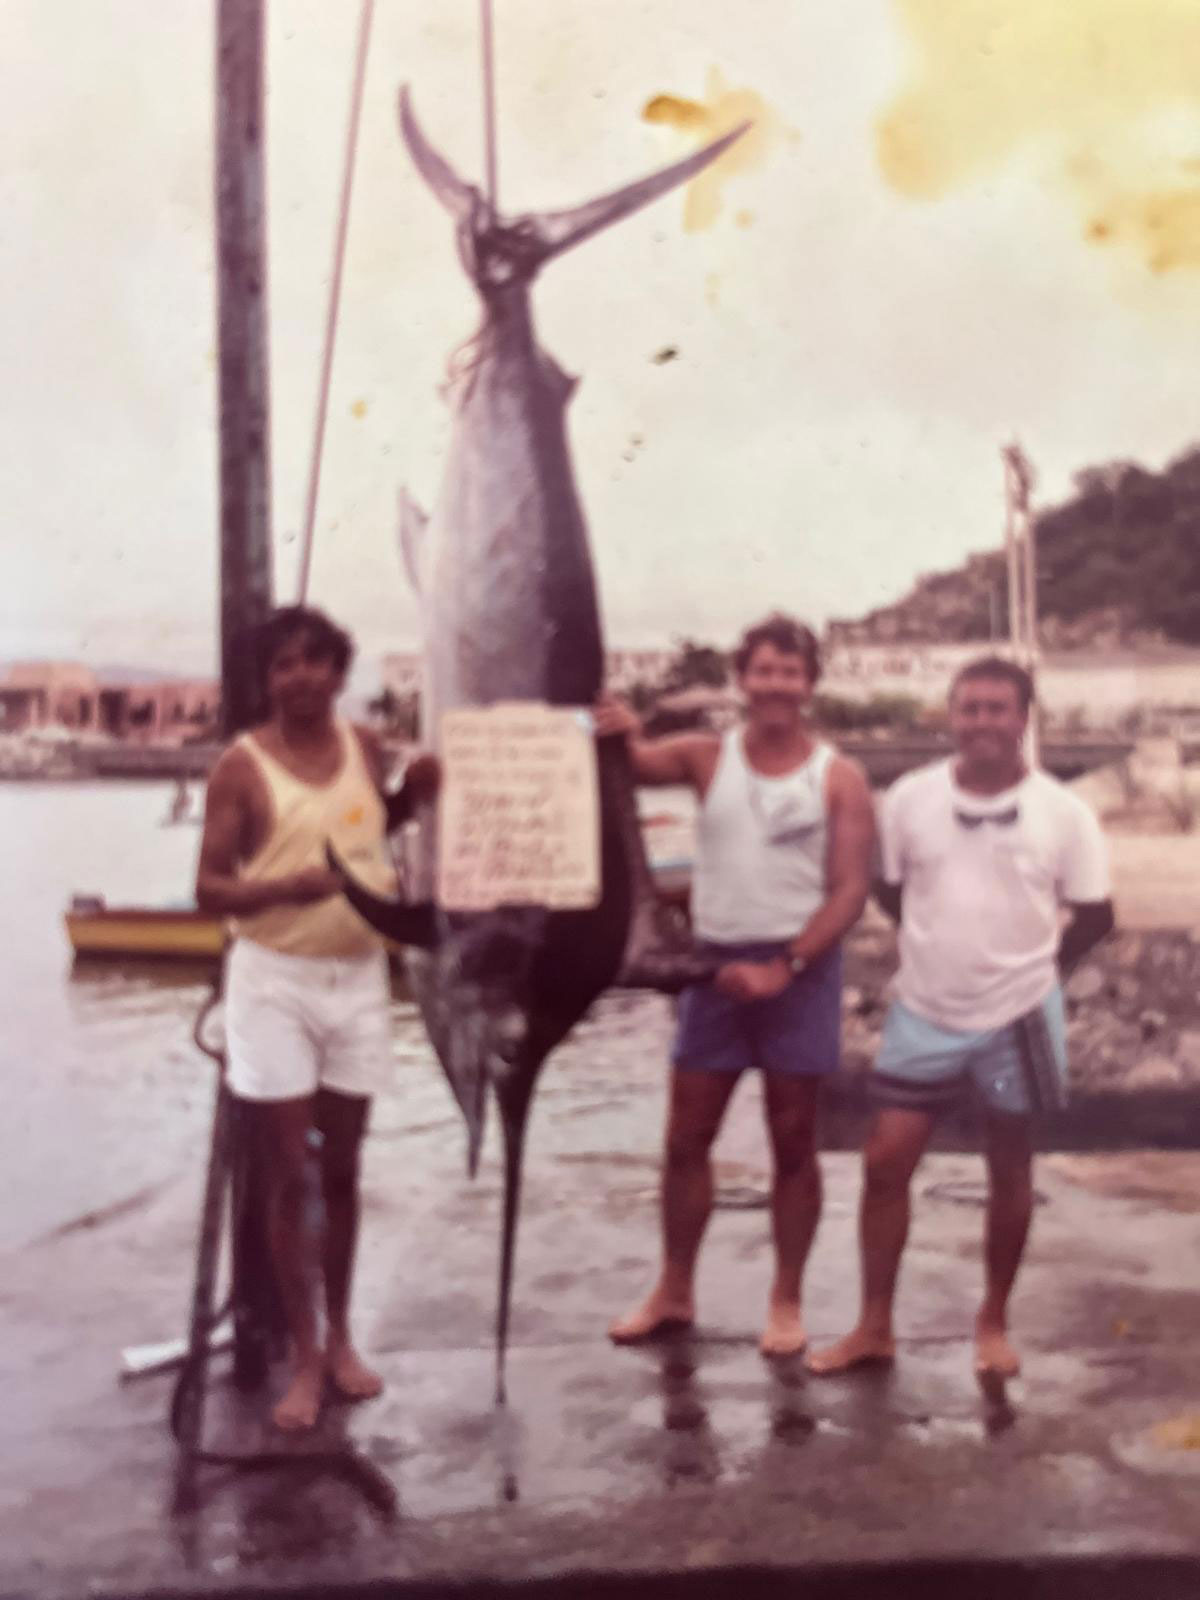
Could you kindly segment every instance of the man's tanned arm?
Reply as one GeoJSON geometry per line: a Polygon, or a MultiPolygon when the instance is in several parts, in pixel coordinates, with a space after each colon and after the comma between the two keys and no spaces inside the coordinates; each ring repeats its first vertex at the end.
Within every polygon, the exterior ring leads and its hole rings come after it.
{"type": "Polygon", "coordinates": [[[793,955],[810,961],[837,943],[861,917],[869,894],[871,869],[877,841],[873,802],[865,777],[857,764],[843,758],[836,761],[830,773],[830,827],[826,898],[790,946],[793,955]]]}
{"type": "Polygon", "coordinates": [[[1070,907],[1071,917],[1061,936],[1057,959],[1060,972],[1066,978],[1091,950],[1114,930],[1115,919],[1112,901],[1107,899],[1102,901],[1073,903],[1070,907]]]}
{"type": "Polygon", "coordinates": [[[720,740],[712,733],[684,733],[653,739],[643,738],[640,720],[632,708],[616,696],[606,694],[592,707],[597,736],[601,738],[620,736],[626,739],[634,775],[638,783],[647,786],[688,785],[698,789],[706,780],[705,774],[710,768],[720,740]]]}

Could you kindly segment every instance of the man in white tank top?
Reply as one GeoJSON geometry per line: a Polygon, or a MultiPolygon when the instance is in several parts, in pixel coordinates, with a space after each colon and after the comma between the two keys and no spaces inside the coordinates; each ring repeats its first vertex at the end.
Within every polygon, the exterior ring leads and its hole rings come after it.
{"type": "Polygon", "coordinates": [[[815,738],[807,714],[819,673],[818,644],[808,628],[778,614],[747,631],[734,661],[746,708],[745,724],[723,737],[702,732],[646,741],[629,707],[609,698],[597,709],[598,732],[626,734],[637,778],[644,785],[690,784],[700,799],[692,907],[697,936],[722,962],[714,981],[686,992],[680,1001],[662,1183],[664,1258],[658,1281],[646,1301],[608,1330],[615,1343],[629,1343],[693,1323],[693,1270],[714,1197],[710,1151],[737,1078],[746,1066],[763,1069],[765,1109],[774,1162],[772,1210],[776,1261],[761,1346],[764,1355],[796,1354],[806,1344],[800,1302],[804,1267],[820,1213],[821,1185],[813,1141],[819,1081],[838,1067],[841,999],[840,940],[862,913],[869,886],[875,836],[871,796],[861,770],[815,738]]]}
{"type": "MultiPolygon", "coordinates": [[[[318,611],[293,606],[274,613],[260,632],[260,663],[271,716],[224,751],[210,778],[196,887],[198,905],[231,918],[234,939],[226,965],[225,998],[228,1085],[252,1109],[256,1156],[265,1171],[271,1248],[292,1343],[293,1367],[288,1388],[272,1412],[275,1423],[287,1431],[314,1424],[326,1380],[347,1398],[364,1399],[379,1393],[382,1382],[354,1350],[347,1317],[358,1221],[358,1168],[370,1096],[385,1081],[391,1062],[388,973],[383,945],[340,894],[340,881],[324,862],[329,839],[368,881],[387,891],[386,827],[401,807],[383,803],[383,756],[372,734],[336,719],[333,711],[353,653],[351,639],[318,611]],[[319,1129],[325,1220],[323,1272],[328,1330],[322,1345],[309,1290],[313,1272],[304,1220],[309,1131],[319,1129]]],[[[437,786],[431,758],[413,771],[411,793],[437,786]]]]}

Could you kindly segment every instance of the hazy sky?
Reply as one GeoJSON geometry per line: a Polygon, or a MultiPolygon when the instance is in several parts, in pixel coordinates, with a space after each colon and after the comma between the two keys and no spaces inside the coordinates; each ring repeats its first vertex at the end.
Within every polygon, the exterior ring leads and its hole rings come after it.
{"type": "MultiPolygon", "coordinates": [[[[501,204],[515,209],[580,201],[678,156],[746,103],[765,108],[758,148],[699,197],[676,195],[550,266],[534,295],[543,343],[583,380],[572,407],[572,439],[612,644],[656,643],[682,633],[727,641],[746,619],[778,603],[818,621],[895,599],[916,575],[998,542],[1002,513],[999,444],[1016,432],[1036,462],[1041,499],[1061,497],[1078,467],[1122,455],[1159,465],[1200,435],[1200,0],[743,0],[497,1],[501,204]],[[642,111],[658,95],[697,103],[651,120],[642,111]]],[[[205,671],[215,658],[216,464],[211,180],[213,8],[209,0],[6,0],[0,11],[0,137],[5,573],[0,599],[0,656],[56,654],[205,671]]],[[[437,392],[449,353],[475,326],[476,303],[453,254],[450,223],[411,171],[395,126],[396,86],[410,80],[429,136],[473,179],[481,169],[475,0],[377,0],[315,554],[313,595],[357,631],[367,653],[416,641],[416,612],[394,552],[395,494],[402,481],[428,503],[438,483],[448,418],[437,392]]],[[[268,6],[271,313],[277,594],[292,598],[358,0],[275,0],[268,6]]]]}

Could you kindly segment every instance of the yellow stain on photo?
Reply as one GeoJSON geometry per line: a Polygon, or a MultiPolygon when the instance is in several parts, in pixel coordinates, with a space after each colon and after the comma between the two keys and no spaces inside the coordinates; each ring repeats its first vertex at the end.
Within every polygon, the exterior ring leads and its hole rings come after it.
{"type": "MultiPolygon", "coordinates": [[[[730,88],[719,68],[712,68],[708,75],[705,99],[701,101],[664,93],[651,98],[641,112],[646,122],[670,126],[689,136],[699,148],[749,120],[754,126],[688,185],[685,195],[684,229],[692,233],[712,226],[723,211],[726,185],[731,177],[762,168],[779,129],[778,120],[761,95],[749,88],[730,88]]],[[[745,226],[750,214],[744,211],[738,213],[739,225],[745,226]]]]}
{"type": "Polygon", "coordinates": [[[915,200],[934,200],[985,178],[1020,158],[1041,170],[1048,182],[1061,182],[1076,211],[1073,222],[1088,245],[1129,250],[1153,275],[1200,267],[1200,5],[1194,0],[953,0],[893,0],[913,57],[907,83],[881,117],[876,131],[878,160],[885,179],[899,193],[915,200]]]}

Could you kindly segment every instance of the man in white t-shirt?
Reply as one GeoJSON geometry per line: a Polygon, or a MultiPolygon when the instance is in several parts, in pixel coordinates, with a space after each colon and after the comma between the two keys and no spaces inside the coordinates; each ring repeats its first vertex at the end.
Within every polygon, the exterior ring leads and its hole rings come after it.
{"type": "Polygon", "coordinates": [[[950,694],[950,724],[957,755],[909,774],[888,792],[881,809],[882,879],[876,896],[899,925],[900,967],[871,1086],[879,1111],[865,1150],[861,1224],[863,1299],[859,1324],[846,1337],[808,1359],[812,1371],[825,1374],[893,1358],[892,1305],[909,1220],[909,1184],[938,1114],[970,1080],[984,1105],[990,1187],[985,1244],[986,1284],[975,1332],[977,1374],[1002,1379],[1016,1375],[1020,1363],[1007,1334],[1007,1303],[1023,1252],[1031,1214],[1031,1115],[1064,1103],[1066,1075],[1065,1022],[1060,980],[1113,926],[1107,852],[1096,817],[1080,799],[1046,773],[1025,768],[1022,751],[1033,691],[1029,674],[1011,662],[993,656],[972,662],[958,674],[950,694]]]}

